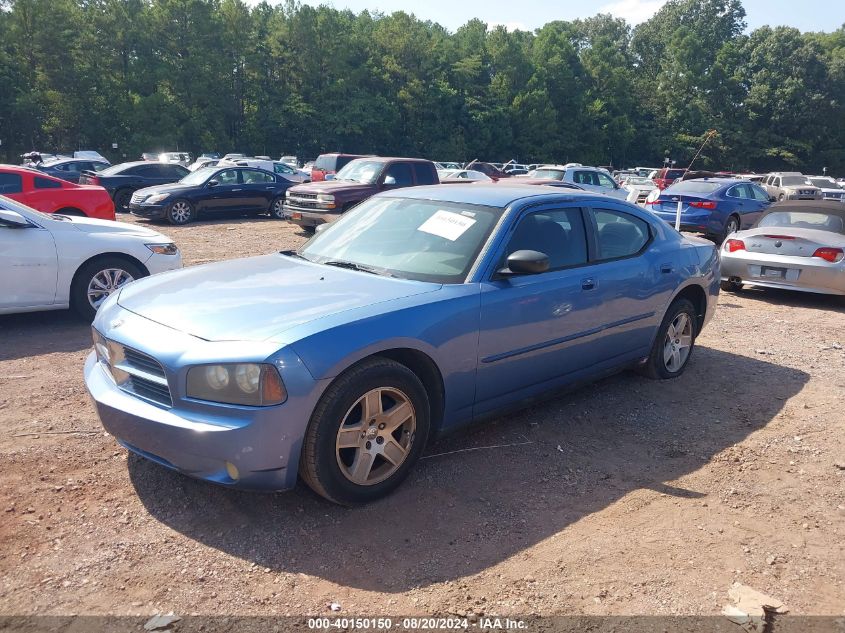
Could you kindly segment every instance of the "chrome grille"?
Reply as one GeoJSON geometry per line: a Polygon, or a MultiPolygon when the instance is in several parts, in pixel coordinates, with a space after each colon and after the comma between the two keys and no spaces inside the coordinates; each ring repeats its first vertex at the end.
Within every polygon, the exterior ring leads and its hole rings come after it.
{"type": "Polygon", "coordinates": [[[316,200],[318,194],[309,193],[305,193],[295,192],[297,193],[292,193],[290,197],[293,198],[305,199],[316,200]]]}
{"type": "Polygon", "coordinates": [[[169,386],[164,369],[160,363],[152,357],[142,352],[113,341],[108,341],[110,363],[109,370],[117,385],[120,389],[146,400],[169,407],[173,404],[169,386]]]}
{"type": "Polygon", "coordinates": [[[130,202],[134,204],[138,204],[142,202],[142,201],[146,196],[140,193],[136,192],[131,196],[131,198],[130,202]]]}

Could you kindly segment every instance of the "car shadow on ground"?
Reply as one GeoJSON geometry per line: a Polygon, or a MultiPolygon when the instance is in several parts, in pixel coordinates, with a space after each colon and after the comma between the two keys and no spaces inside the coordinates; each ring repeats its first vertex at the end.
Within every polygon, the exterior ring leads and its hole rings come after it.
{"type": "Polygon", "coordinates": [[[720,296],[719,307],[723,307],[723,301],[739,297],[745,298],[777,306],[823,310],[829,312],[845,313],[845,296],[810,293],[797,291],[763,288],[744,287],[739,293],[728,291],[722,292],[720,296]]]}
{"type": "Polygon", "coordinates": [[[206,225],[225,224],[229,225],[241,223],[260,221],[269,222],[278,222],[282,221],[265,213],[231,211],[233,212],[221,212],[202,215],[197,219],[185,225],[174,225],[163,219],[152,219],[128,215],[130,214],[117,214],[116,221],[126,221],[130,219],[140,225],[147,225],[154,230],[158,227],[177,229],[191,228],[197,225],[206,225]]]}
{"type": "Polygon", "coordinates": [[[349,509],[326,503],[301,485],[289,493],[263,494],[240,492],[193,480],[131,455],[128,464],[130,479],[147,510],[160,522],[203,544],[273,570],[308,574],[347,586],[393,593],[480,572],[558,533],[585,516],[612,505],[634,490],[646,489],[687,499],[698,499],[715,491],[686,489],[675,480],[705,466],[715,455],[771,422],[789,398],[799,393],[810,377],[804,372],[751,358],[699,347],[686,374],[673,381],[651,381],[626,372],[435,443],[396,494],[369,506],[349,509]]]}
{"type": "Polygon", "coordinates": [[[90,323],[87,323],[71,310],[61,310],[18,314],[0,315],[0,360],[10,360],[33,357],[56,352],[77,352],[92,346],[90,323]]]}

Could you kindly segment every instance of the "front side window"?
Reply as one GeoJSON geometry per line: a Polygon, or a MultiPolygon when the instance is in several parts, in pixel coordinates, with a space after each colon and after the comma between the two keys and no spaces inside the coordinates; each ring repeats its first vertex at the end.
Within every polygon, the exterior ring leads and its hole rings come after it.
{"type": "Polygon", "coordinates": [[[647,222],[628,214],[614,211],[595,209],[593,213],[597,231],[596,238],[598,251],[597,256],[599,260],[608,260],[632,256],[640,252],[649,241],[650,235],[647,222]]]}
{"type": "Polygon", "coordinates": [[[615,189],[616,187],[615,183],[610,177],[606,175],[601,173],[597,173],[599,184],[602,188],[615,189]]]}
{"type": "Polygon", "coordinates": [[[504,255],[504,261],[510,255],[519,250],[531,250],[545,253],[549,258],[549,267],[550,271],[586,264],[588,259],[586,233],[582,215],[579,208],[564,209],[531,213],[520,220],[509,242],[504,255]]]}
{"type": "Polygon", "coordinates": [[[20,193],[22,190],[22,179],[20,175],[12,173],[0,173],[0,194],[7,194],[20,193]]]}
{"type": "Polygon", "coordinates": [[[414,185],[411,167],[408,163],[395,163],[388,168],[383,181],[385,185],[393,185],[401,187],[410,186],[414,185]]]}
{"type": "Polygon", "coordinates": [[[378,274],[438,283],[463,283],[503,210],[495,207],[437,201],[399,198],[369,198],[315,236],[297,252],[301,257],[319,263],[357,268],[378,274]]]}
{"type": "Polygon", "coordinates": [[[595,173],[586,171],[576,171],[574,175],[574,181],[579,184],[591,185],[595,186],[599,186],[599,182],[597,178],[595,173]]]}

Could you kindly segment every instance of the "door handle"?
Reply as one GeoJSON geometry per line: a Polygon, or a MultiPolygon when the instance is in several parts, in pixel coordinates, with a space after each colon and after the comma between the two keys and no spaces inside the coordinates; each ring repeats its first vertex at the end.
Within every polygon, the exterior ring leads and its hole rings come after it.
{"type": "Polygon", "coordinates": [[[585,278],[581,280],[581,284],[582,290],[593,290],[596,286],[596,282],[594,278],[585,278]]]}
{"type": "Polygon", "coordinates": [[[673,272],[674,269],[671,263],[664,263],[660,265],[660,272],[664,274],[668,274],[673,272]]]}
{"type": "Polygon", "coordinates": [[[238,192],[242,190],[241,188],[235,188],[230,190],[233,192],[238,192]]]}

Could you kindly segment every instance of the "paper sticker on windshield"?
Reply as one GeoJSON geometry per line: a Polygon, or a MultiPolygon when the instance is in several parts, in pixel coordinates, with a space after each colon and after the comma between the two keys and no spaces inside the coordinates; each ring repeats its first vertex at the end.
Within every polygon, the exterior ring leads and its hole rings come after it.
{"type": "Polygon", "coordinates": [[[456,213],[442,210],[438,211],[417,229],[452,241],[456,240],[471,227],[477,222],[475,220],[456,213]]]}

